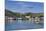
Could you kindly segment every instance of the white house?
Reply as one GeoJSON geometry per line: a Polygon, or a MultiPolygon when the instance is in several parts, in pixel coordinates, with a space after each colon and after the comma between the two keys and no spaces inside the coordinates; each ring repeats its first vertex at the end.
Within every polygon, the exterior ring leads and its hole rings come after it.
{"type": "Polygon", "coordinates": [[[30,18],[30,16],[25,16],[26,18],[30,18]]]}

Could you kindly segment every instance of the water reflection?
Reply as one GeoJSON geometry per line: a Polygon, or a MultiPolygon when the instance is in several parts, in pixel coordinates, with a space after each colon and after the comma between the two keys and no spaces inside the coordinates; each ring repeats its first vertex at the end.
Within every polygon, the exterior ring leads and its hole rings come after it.
{"type": "Polygon", "coordinates": [[[9,21],[6,25],[6,30],[18,30],[29,29],[34,29],[43,28],[44,26],[42,22],[42,24],[38,24],[34,22],[32,24],[32,21],[28,20],[7,20],[9,21]],[[11,22],[10,23],[10,21],[11,21],[11,22]]]}

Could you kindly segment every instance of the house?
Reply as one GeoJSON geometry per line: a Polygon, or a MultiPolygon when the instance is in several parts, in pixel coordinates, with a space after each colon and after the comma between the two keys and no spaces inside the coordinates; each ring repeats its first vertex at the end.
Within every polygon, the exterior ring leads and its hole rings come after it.
{"type": "Polygon", "coordinates": [[[25,16],[26,18],[30,18],[30,16],[25,16]]]}

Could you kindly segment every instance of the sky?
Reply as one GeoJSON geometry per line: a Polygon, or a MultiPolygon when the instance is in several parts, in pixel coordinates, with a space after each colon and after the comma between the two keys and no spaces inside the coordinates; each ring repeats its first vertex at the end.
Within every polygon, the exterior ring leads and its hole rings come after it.
{"type": "Polygon", "coordinates": [[[36,2],[32,2],[20,1],[10,1],[6,0],[5,4],[5,8],[13,12],[27,13],[29,12],[36,13],[43,13],[44,11],[44,3],[36,2]]]}

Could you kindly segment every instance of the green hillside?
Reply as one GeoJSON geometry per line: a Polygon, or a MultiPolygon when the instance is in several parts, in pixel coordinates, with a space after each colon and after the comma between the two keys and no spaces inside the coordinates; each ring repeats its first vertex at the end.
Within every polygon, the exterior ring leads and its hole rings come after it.
{"type": "Polygon", "coordinates": [[[5,16],[14,16],[18,17],[22,16],[20,17],[27,16],[35,17],[38,16],[36,17],[44,16],[44,14],[42,13],[31,13],[31,12],[23,14],[21,13],[13,12],[9,10],[5,9],[5,16]]]}

